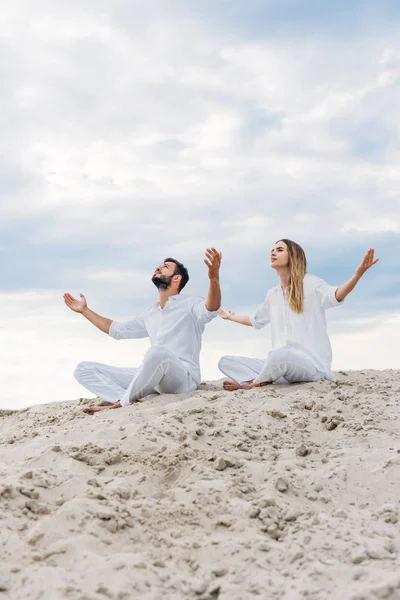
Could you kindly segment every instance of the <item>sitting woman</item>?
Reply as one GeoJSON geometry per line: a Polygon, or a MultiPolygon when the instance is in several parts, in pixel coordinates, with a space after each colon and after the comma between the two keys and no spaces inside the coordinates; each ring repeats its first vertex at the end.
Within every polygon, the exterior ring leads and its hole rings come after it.
{"type": "Polygon", "coordinates": [[[219,362],[219,369],[230,378],[224,385],[225,390],[247,389],[277,382],[290,383],[315,381],[326,378],[335,381],[331,370],[332,352],[327,330],[325,314],[326,309],[339,305],[355,287],[360,279],[370,267],[377,263],[379,259],[374,259],[374,249],[369,250],[352,278],[340,287],[331,286],[318,277],[307,273],[307,263],[304,251],[297,243],[287,239],[282,239],[276,243],[271,252],[271,267],[275,269],[280,279],[280,284],[269,290],[264,301],[251,316],[237,316],[232,312],[221,311],[220,315],[223,319],[260,329],[271,323],[272,349],[266,360],[235,356],[223,356],[219,362]]]}

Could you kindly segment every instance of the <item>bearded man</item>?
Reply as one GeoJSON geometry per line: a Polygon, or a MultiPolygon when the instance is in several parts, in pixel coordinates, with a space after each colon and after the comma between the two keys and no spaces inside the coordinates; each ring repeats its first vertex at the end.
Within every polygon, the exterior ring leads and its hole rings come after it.
{"type": "Polygon", "coordinates": [[[118,322],[98,315],[87,306],[86,298],[80,293],[80,299],[76,299],[68,293],[64,294],[64,302],[73,311],[81,314],[100,330],[117,340],[149,337],[151,345],[140,366],[136,368],[121,368],[93,362],[82,362],[77,365],[74,375],[78,382],[95,395],[108,402],[110,406],[96,406],[83,409],[86,413],[91,415],[99,411],[123,407],[142,400],[148,395],[154,393],[181,394],[195,391],[201,381],[199,360],[202,336],[206,324],[219,314],[221,303],[221,293],[219,281],[219,274],[222,255],[214,248],[206,249],[206,257],[204,261],[208,269],[209,287],[206,300],[200,297],[186,296],[180,294],[189,279],[188,271],[183,264],[172,258],[167,258],[155,270],[152,281],[159,291],[159,301],[148,310],[140,315],[123,322],[118,322]]]}

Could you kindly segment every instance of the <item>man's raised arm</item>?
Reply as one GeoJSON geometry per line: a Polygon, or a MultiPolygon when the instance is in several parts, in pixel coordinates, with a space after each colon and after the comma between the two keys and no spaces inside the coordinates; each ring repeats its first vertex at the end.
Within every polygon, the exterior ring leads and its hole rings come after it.
{"type": "Polygon", "coordinates": [[[217,311],[221,306],[221,292],[219,280],[219,274],[222,257],[222,253],[220,253],[214,248],[206,249],[206,258],[204,262],[208,268],[208,274],[210,282],[206,302],[206,308],[210,311],[217,311]]]}
{"type": "Polygon", "coordinates": [[[88,320],[104,333],[109,334],[111,323],[112,325],[112,320],[101,316],[96,313],[88,308],[86,299],[83,294],[80,294],[80,299],[75,299],[71,294],[67,293],[63,296],[65,303],[69,308],[75,312],[80,313],[88,320]]]}

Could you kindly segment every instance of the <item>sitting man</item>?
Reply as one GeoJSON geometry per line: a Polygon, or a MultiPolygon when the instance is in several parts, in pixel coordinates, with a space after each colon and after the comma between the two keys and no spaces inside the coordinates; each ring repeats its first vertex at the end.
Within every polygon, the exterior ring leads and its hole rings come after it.
{"type": "Polygon", "coordinates": [[[117,322],[100,316],[88,308],[85,297],[81,294],[79,300],[66,293],[64,297],[65,304],[72,310],[81,314],[99,329],[116,339],[150,338],[151,346],[139,368],[120,368],[93,362],[81,362],[76,368],[74,374],[79,383],[111,405],[84,408],[84,412],[91,415],[99,411],[122,407],[141,400],[151,393],[159,393],[180,394],[194,391],[201,382],[199,360],[202,334],[206,323],[218,316],[221,304],[221,294],[219,282],[219,274],[222,254],[213,248],[207,249],[205,261],[210,282],[207,298],[184,296],[179,294],[189,280],[187,269],[175,259],[168,258],[155,270],[152,280],[159,292],[159,301],[144,313],[125,322],[117,322]]]}

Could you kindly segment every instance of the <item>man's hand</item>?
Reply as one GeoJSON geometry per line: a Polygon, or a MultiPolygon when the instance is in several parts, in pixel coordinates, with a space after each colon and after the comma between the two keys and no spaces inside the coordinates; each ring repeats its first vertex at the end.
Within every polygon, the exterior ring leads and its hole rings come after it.
{"type": "Polygon", "coordinates": [[[66,305],[69,308],[73,311],[81,314],[88,320],[104,333],[109,334],[110,329],[112,322],[112,320],[101,316],[95,313],[95,312],[88,308],[85,296],[82,294],[80,294],[80,299],[75,299],[70,293],[65,293],[63,297],[66,305]]]}
{"type": "Polygon", "coordinates": [[[210,280],[208,293],[206,301],[206,308],[212,312],[219,310],[221,306],[221,292],[219,280],[219,274],[222,257],[222,253],[220,253],[214,248],[207,248],[206,253],[206,257],[204,261],[208,269],[208,275],[210,280]]]}
{"type": "Polygon", "coordinates": [[[365,274],[365,272],[379,261],[379,258],[374,259],[374,249],[370,248],[365,255],[364,259],[356,270],[356,276],[360,278],[365,274]]]}
{"type": "Polygon", "coordinates": [[[65,303],[69,308],[75,312],[80,313],[84,312],[83,311],[87,306],[86,298],[85,298],[83,294],[80,294],[80,300],[75,299],[71,294],[67,293],[65,293],[63,297],[65,303]]]}
{"type": "Polygon", "coordinates": [[[222,257],[222,253],[218,252],[215,248],[210,248],[212,249],[207,248],[206,253],[206,258],[204,262],[208,268],[208,275],[210,280],[219,279],[219,274],[222,257]]]}

